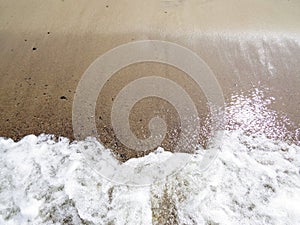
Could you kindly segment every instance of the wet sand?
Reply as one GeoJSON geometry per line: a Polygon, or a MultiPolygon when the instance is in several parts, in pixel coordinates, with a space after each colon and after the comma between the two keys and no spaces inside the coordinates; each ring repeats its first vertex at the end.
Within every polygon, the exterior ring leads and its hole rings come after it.
{"type": "MultiPolygon", "coordinates": [[[[220,1],[209,0],[197,1],[97,1],[80,1],[75,4],[70,1],[14,1],[1,0],[0,5],[0,136],[10,137],[16,140],[28,134],[48,133],[73,138],[72,123],[72,105],[75,91],[79,81],[87,68],[96,58],[116,46],[133,41],[153,39],[175,42],[196,52],[209,66],[217,78],[227,99],[235,90],[246,90],[259,83],[270,88],[270,93],[277,101],[272,107],[287,114],[295,124],[300,124],[300,1],[220,1]]],[[[184,87],[196,104],[200,116],[204,118],[208,112],[204,94],[195,87],[192,80],[181,71],[166,65],[149,63],[140,63],[121,70],[106,84],[97,101],[96,117],[97,127],[102,141],[107,147],[118,149],[121,155],[124,153],[122,144],[115,137],[110,122],[110,112],[115,96],[122,87],[143,74],[151,73],[172,79],[184,87]]],[[[162,115],[169,110],[175,110],[168,103],[157,100],[146,100],[138,105],[142,110],[134,109],[130,119],[133,132],[139,137],[147,136],[147,129],[142,129],[156,112],[154,108],[159,107],[162,115]]],[[[170,126],[169,130],[178,127],[178,119],[174,111],[173,117],[165,117],[170,126]]],[[[174,141],[167,138],[163,146],[167,149],[172,147],[174,141]]]]}

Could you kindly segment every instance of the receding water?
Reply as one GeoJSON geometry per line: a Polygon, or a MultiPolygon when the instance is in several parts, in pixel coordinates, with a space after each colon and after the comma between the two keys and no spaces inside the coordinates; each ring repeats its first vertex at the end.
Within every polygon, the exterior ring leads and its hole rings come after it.
{"type": "MultiPolygon", "coordinates": [[[[200,145],[189,163],[181,170],[165,179],[154,180],[151,186],[143,187],[114,184],[101,175],[89,161],[84,152],[90,150],[98,157],[117,170],[123,167],[114,157],[110,150],[106,149],[94,139],[71,143],[64,137],[55,142],[52,135],[27,136],[18,142],[0,137],[0,224],[46,224],[50,223],[93,224],[166,224],[239,224],[296,224],[300,222],[299,198],[300,194],[300,151],[297,127],[291,123],[287,117],[269,108],[275,98],[265,96],[264,91],[254,87],[249,93],[237,93],[232,96],[223,113],[224,119],[220,127],[224,130],[221,138],[217,136],[208,147],[208,151],[218,147],[219,155],[206,172],[199,169],[204,151],[200,145]]],[[[174,154],[159,148],[154,152],[141,158],[131,159],[125,163],[138,172],[145,170],[150,177],[158,172],[149,170],[151,165],[163,165],[166,160],[174,154]]]]}

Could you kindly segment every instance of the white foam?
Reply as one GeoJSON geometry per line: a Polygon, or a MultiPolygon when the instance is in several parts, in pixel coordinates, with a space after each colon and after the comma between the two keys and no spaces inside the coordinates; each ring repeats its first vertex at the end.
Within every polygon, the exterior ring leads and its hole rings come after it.
{"type": "MultiPolygon", "coordinates": [[[[182,171],[164,180],[158,180],[150,187],[134,187],[117,185],[110,182],[97,174],[87,161],[82,152],[88,147],[98,148],[103,153],[107,152],[105,159],[115,163],[115,160],[108,150],[95,141],[91,140],[71,143],[66,139],[61,139],[57,142],[51,141],[51,136],[43,135],[38,137],[31,135],[24,138],[19,142],[14,142],[10,139],[0,138],[0,223],[7,224],[40,224],[61,223],[80,224],[87,222],[94,224],[145,224],[170,222],[184,224],[300,224],[300,209],[299,205],[300,187],[300,147],[279,141],[273,141],[263,136],[247,136],[238,131],[226,131],[223,137],[222,150],[210,168],[202,173],[198,171],[203,151],[199,150],[193,159],[182,171]]],[[[160,150],[142,158],[129,160],[127,163],[134,167],[148,166],[159,154],[159,158],[169,157],[171,153],[160,150]]]]}

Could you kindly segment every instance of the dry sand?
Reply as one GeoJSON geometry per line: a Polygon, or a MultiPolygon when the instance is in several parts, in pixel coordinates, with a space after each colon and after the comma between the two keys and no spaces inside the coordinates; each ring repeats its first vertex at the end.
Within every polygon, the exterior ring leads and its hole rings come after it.
{"type": "MultiPolygon", "coordinates": [[[[18,139],[28,134],[49,133],[73,138],[72,125],[72,104],[75,91],[81,77],[90,64],[99,56],[116,46],[133,41],[153,39],[171,41],[191,49],[201,56],[216,75],[226,97],[236,90],[246,90],[259,82],[271,89],[270,94],[278,100],[272,107],[287,114],[296,124],[300,122],[300,2],[296,0],[285,1],[273,0],[246,0],[242,1],[234,0],[225,1],[209,0],[140,1],[136,0],[126,1],[72,1],[68,0],[38,1],[0,0],[0,135],[18,139]]],[[[204,94],[196,90],[193,81],[185,76],[183,72],[172,67],[156,63],[140,63],[121,70],[108,82],[98,98],[96,114],[98,131],[102,141],[109,147],[122,149],[121,145],[115,138],[110,123],[110,109],[117,93],[125,85],[142,74],[152,73],[173,79],[184,87],[197,105],[200,114],[204,118],[207,112],[204,94]]],[[[159,106],[163,115],[166,110],[175,110],[168,104],[160,100],[147,99],[139,104],[143,110],[134,109],[131,119],[133,130],[140,137],[147,134],[147,129],[141,129],[155,113],[154,109],[159,106]]],[[[178,127],[176,113],[170,113],[175,116],[167,119],[171,127],[178,127]]],[[[168,150],[174,143],[167,139],[164,145],[168,150]]]]}

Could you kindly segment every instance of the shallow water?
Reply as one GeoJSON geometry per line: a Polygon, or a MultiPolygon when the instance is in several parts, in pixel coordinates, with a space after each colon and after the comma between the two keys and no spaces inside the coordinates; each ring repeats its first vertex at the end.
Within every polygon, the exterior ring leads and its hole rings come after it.
{"type": "Polygon", "coordinates": [[[18,142],[0,137],[0,224],[49,224],[53,223],[90,224],[239,224],[300,224],[300,209],[298,205],[300,193],[300,160],[299,129],[284,115],[269,108],[275,99],[271,97],[266,97],[264,89],[255,87],[247,93],[234,93],[221,114],[215,114],[213,121],[222,121],[217,125],[218,130],[205,151],[200,144],[194,154],[183,154],[178,157],[190,156],[191,158],[185,166],[167,176],[162,175],[166,169],[173,167],[168,160],[177,153],[168,152],[161,148],[143,157],[131,159],[122,164],[118,161],[111,150],[104,147],[95,139],[89,138],[84,141],[71,142],[65,138],[56,139],[53,135],[40,134],[40,136],[28,135],[18,142]],[[202,159],[206,151],[215,151],[219,154],[206,170],[202,169],[202,159]],[[142,186],[132,185],[139,179],[146,179],[151,185],[142,186]]]}

